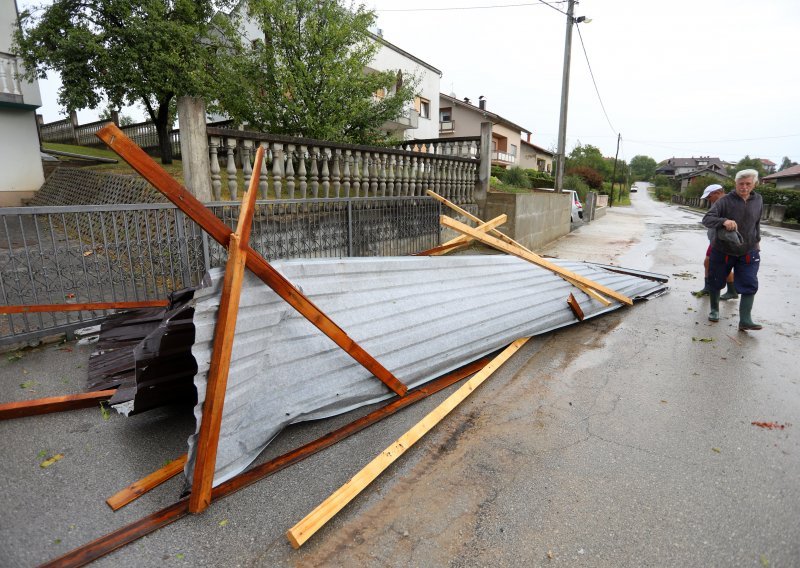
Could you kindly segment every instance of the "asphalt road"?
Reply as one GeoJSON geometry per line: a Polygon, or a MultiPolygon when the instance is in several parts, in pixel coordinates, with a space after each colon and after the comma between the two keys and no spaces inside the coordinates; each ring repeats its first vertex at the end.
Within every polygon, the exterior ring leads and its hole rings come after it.
{"type": "MultiPolygon", "coordinates": [[[[425,401],[305,461],[214,504],[203,515],[185,518],[98,561],[97,566],[632,566],[800,567],[800,374],[797,370],[797,283],[800,279],[800,233],[769,227],[763,228],[761,282],[753,314],[766,328],[759,332],[738,332],[736,303],[724,303],[719,324],[707,322],[708,299],[695,299],[689,292],[701,287],[705,234],[695,213],[651,201],[646,192],[638,192],[630,208],[614,208],[605,216],[576,230],[540,253],[609,263],[667,274],[672,288],[666,295],[533,340],[297,552],[283,534],[444,398],[445,394],[425,401]],[[774,422],[784,428],[765,429],[751,422],[774,422]]],[[[176,501],[183,483],[176,478],[114,514],[103,499],[182,453],[194,422],[188,409],[169,408],[126,419],[97,409],[0,422],[0,566],[30,566],[43,562],[176,501]],[[39,463],[59,452],[64,458],[45,469],[39,463]]],[[[0,400],[7,401],[81,391],[90,347],[48,345],[0,360],[0,400]]],[[[287,430],[268,449],[264,460],[353,418],[345,416],[287,430]]]]}

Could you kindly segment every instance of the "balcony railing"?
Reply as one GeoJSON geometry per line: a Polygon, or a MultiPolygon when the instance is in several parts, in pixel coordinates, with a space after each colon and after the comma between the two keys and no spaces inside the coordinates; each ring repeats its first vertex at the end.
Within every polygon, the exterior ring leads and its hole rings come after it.
{"type": "Polygon", "coordinates": [[[23,102],[23,97],[20,83],[16,76],[18,68],[17,65],[17,59],[15,55],[4,53],[0,53],[0,101],[19,103],[23,102]]]}
{"type": "Polygon", "coordinates": [[[492,153],[492,161],[500,162],[505,163],[512,164],[516,162],[516,155],[505,152],[496,151],[492,153]]]}
{"type": "Polygon", "coordinates": [[[455,131],[455,121],[440,121],[440,127],[439,129],[440,133],[450,133],[455,131]]]}

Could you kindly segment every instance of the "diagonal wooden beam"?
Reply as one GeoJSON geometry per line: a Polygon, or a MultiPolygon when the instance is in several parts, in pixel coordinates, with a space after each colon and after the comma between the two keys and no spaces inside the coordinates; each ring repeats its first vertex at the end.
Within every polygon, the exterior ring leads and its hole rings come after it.
{"type": "MultiPolygon", "coordinates": [[[[195,514],[204,511],[211,502],[211,495],[225,395],[245,268],[246,249],[248,245],[258,188],[260,167],[256,167],[253,171],[248,189],[243,199],[236,231],[230,237],[228,255],[213,341],[213,348],[195,455],[192,488],[188,510],[195,514]]],[[[256,152],[255,164],[261,164],[265,150],[261,145],[256,152]]]]}
{"type": "Polygon", "coordinates": [[[94,407],[100,403],[109,399],[114,395],[116,389],[97,391],[77,394],[51,397],[0,404],[0,420],[24,417],[56,412],[94,407]]]}
{"type": "Polygon", "coordinates": [[[119,309],[134,309],[152,307],[165,307],[170,303],[166,300],[152,300],[150,301],[112,302],[86,303],[76,304],[43,304],[0,306],[0,314],[30,313],[47,312],[76,311],[104,310],[119,309]]]}
{"type": "Polygon", "coordinates": [[[483,243],[531,262],[549,270],[561,276],[568,278],[613,298],[628,306],[633,304],[631,299],[622,294],[548,261],[539,256],[512,245],[492,236],[479,232],[465,224],[457,221],[446,216],[442,215],[439,220],[443,225],[468,235],[483,243]]]}
{"type": "MultiPolygon", "coordinates": [[[[443,197],[428,189],[426,194],[435,199],[454,211],[477,223],[483,223],[482,220],[443,197]]],[[[581,284],[577,281],[564,275],[560,275],[571,284],[577,287],[586,294],[592,298],[607,306],[611,303],[609,300],[595,291],[581,284]]],[[[488,231],[491,236],[495,237],[540,259],[541,257],[529,249],[505,234],[493,228],[488,231]]],[[[435,252],[438,249],[430,249],[435,252]]]]}
{"type": "MultiPolygon", "coordinates": [[[[420,252],[415,254],[415,256],[435,256],[442,255],[467,245],[474,239],[463,235],[459,236],[437,247],[420,252]]],[[[503,224],[507,221],[507,216],[503,214],[495,218],[479,225],[476,229],[485,232],[503,224]]]]}
{"type": "MultiPolygon", "coordinates": [[[[184,187],[175,180],[132,141],[113,123],[109,123],[95,134],[141,175],[208,233],[215,240],[224,246],[228,245],[232,231],[184,187]]],[[[309,299],[278,272],[257,252],[247,245],[246,250],[246,266],[288,303],[359,363],[397,394],[403,396],[407,391],[407,387],[351,338],[309,299]]]]}
{"type": "Polygon", "coordinates": [[[163,467],[148,475],[141,479],[136,481],[107,499],[106,502],[113,511],[118,510],[154,488],[169,480],[183,471],[188,456],[184,454],[178,458],[173,460],[163,467]]]}
{"type": "Polygon", "coordinates": [[[387,468],[462,402],[498,368],[523,346],[530,338],[517,339],[482,369],[391,445],[387,448],[304,518],[287,531],[287,538],[296,550],[343,508],[387,468]]]}

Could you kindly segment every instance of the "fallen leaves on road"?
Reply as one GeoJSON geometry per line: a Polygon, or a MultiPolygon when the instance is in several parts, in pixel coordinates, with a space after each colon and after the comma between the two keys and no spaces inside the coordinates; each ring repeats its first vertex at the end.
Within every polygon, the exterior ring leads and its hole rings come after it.
{"type": "Polygon", "coordinates": [[[59,453],[44,461],[40,463],[40,467],[43,468],[47,468],[51,466],[58,461],[64,458],[63,454],[59,453]]]}
{"type": "Polygon", "coordinates": [[[707,343],[712,342],[715,340],[712,338],[696,337],[692,337],[692,341],[695,342],[700,342],[707,343]]]}
{"type": "Polygon", "coordinates": [[[19,360],[23,358],[24,354],[20,351],[17,351],[10,354],[6,357],[7,361],[12,362],[18,361],[19,360]]]}
{"type": "Polygon", "coordinates": [[[782,424],[774,422],[758,421],[754,421],[750,423],[752,425],[771,430],[777,429],[782,430],[789,424],[782,424]]]}
{"type": "Polygon", "coordinates": [[[672,275],[679,278],[688,279],[694,279],[697,277],[696,276],[690,273],[686,272],[683,272],[679,273],[673,273],[672,275]]]}
{"type": "Polygon", "coordinates": [[[717,447],[712,447],[711,450],[717,453],[721,453],[721,449],[717,447]]]}

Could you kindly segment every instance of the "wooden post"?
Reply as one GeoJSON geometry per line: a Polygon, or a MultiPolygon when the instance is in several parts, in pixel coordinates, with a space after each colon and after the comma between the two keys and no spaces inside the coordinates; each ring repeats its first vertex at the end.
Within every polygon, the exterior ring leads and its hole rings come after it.
{"type": "MultiPolygon", "coordinates": [[[[258,189],[258,173],[254,172],[243,200],[236,231],[230,237],[228,256],[215,329],[212,354],[200,427],[196,448],[192,488],[189,506],[190,513],[201,513],[210,503],[223,408],[245,266],[246,250],[248,244],[258,189]]],[[[256,153],[256,164],[263,158],[263,146],[256,153]]]]}
{"type": "Polygon", "coordinates": [[[70,304],[47,304],[25,305],[0,306],[0,314],[30,313],[49,312],[72,311],[83,311],[121,309],[134,309],[154,307],[165,307],[169,305],[168,300],[153,300],[151,301],[113,302],[70,304]]]}
{"type": "Polygon", "coordinates": [[[529,338],[521,338],[516,340],[481,370],[407,432],[392,444],[309,514],[287,532],[287,537],[294,548],[298,548],[343,508],[382,472],[464,400],[498,368],[527,342],[529,338]]]}
{"type": "MultiPolygon", "coordinates": [[[[388,370],[362,348],[301,292],[272,267],[261,255],[244,243],[246,251],[246,266],[288,303],[346,352],[398,395],[404,396],[408,388],[388,370]]],[[[209,235],[222,245],[227,246],[232,231],[210,211],[128,138],[114,124],[108,124],[95,134],[171,201],[206,231],[209,235]]]]}

